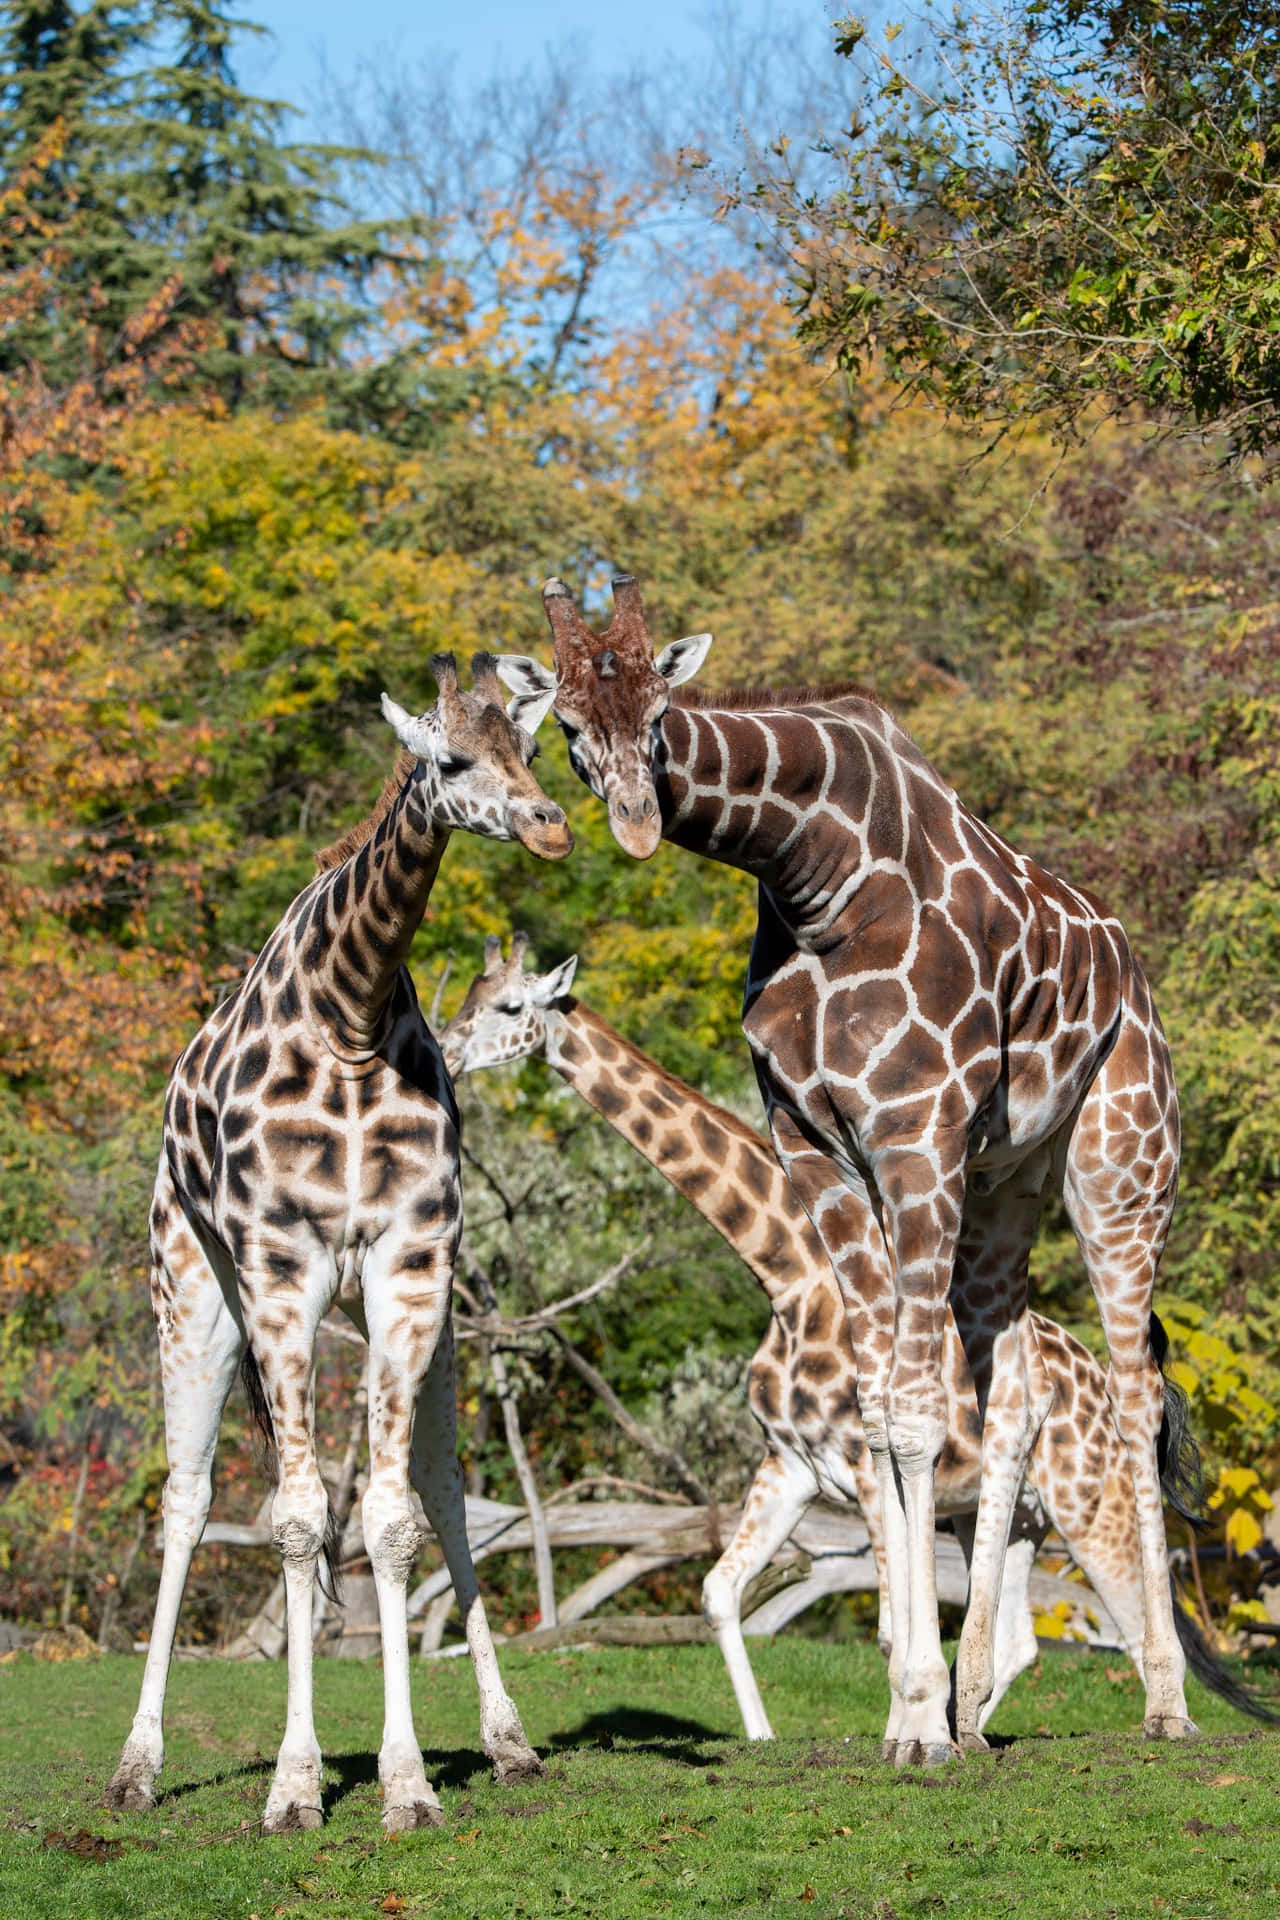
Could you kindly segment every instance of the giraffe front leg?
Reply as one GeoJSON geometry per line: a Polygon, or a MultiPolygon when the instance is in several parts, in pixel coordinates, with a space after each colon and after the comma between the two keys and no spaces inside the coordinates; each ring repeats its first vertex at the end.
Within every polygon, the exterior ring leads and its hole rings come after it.
{"type": "Polygon", "coordinates": [[[517,1709],[503,1685],[467,1538],[463,1483],[456,1450],[456,1404],[452,1324],[447,1321],[419,1397],[413,1435],[413,1480],[446,1560],[463,1623],[480,1699],[481,1740],[499,1782],[512,1783],[543,1775],[546,1769],[527,1739],[517,1709]]]}
{"type": "MultiPolygon", "coordinates": [[[[964,1137],[935,1132],[926,1142],[880,1149],[874,1167],[894,1273],[895,1313],[887,1415],[888,1450],[877,1455],[889,1569],[896,1664],[904,1621],[906,1646],[900,1671],[902,1710],[893,1759],[896,1766],[943,1766],[954,1754],[949,1724],[950,1674],[942,1653],[936,1581],[934,1472],[949,1429],[942,1365],[946,1309],[964,1201],[964,1137]],[[899,1555],[905,1563],[905,1580],[892,1578],[899,1555]]],[[[864,1402],[863,1417],[872,1442],[872,1414],[864,1402]]]]}
{"type": "MultiPolygon", "coordinates": [[[[975,1732],[982,1736],[993,1712],[1019,1674],[1033,1664],[1038,1654],[1028,1589],[1036,1558],[1048,1524],[1035,1501],[1023,1501],[1016,1509],[1009,1543],[1005,1554],[998,1610],[995,1622],[993,1672],[990,1690],[977,1711],[975,1732]]],[[[953,1525],[968,1567],[972,1565],[976,1515],[955,1515],[953,1525]]],[[[960,1738],[961,1751],[970,1750],[970,1744],[960,1738]]]]}
{"type": "Polygon", "coordinates": [[[861,1427],[857,1437],[865,1440],[871,1467],[859,1476],[867,1487],[864,1509],[876,1551],[881,1593],[881,1645],[887,1657],[890,1704],[882,1753],[887,1760],[895,1760],[905,1711],[902,1690],[909,1615],[905,1511],[889,1448],[888,1400],[894,1337],[894,1282],[888,1247],[864,1178],[816,1146],[786,1109],[775,1104],[768,1113],[775,1152],[822,1241],[838,1283],[856,1368],[861,1427]]]}
{"type": "Polygon", "coordinates": [[[946,1764],[954,1755],[948,1722],[949,1672],[941,1648],[936,1585],[933,1465],[946,1437],[945,1420],[927,1407],[916,1407],[909,1416],[890,1423],[890,1452],[882,1457],[882,1500],[888,1537],[895,1489],[901,1489],[900,1554],[906,1576],[906,1650],[899,1663],[896,1637],[890,1672],[897,1668],[895,1694],[899,1705],[892,1756],[895,1767],[919,1766],[934,1768],[946,1764]]]}
{"type": "Polygon", "coordinates": [[[757,1471],[745,1501],[740,1522],[727,1548],[703,1581],[701,1604],[704,1618],[715,1633],[722,1652],[749,1740],[769,1740],[774,1737],[746,1651],[741,1627],[741,1602],[746,1585],[768,1565],[819,1491],[812,1472],[802,1461],[771,1450],[757,1471]]]}

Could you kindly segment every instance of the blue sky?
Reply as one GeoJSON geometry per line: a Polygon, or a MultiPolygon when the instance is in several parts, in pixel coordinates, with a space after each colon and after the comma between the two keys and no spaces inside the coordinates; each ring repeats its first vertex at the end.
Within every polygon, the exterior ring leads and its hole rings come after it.
{"type": "MultiPolygon", "coordinates": [[[[628,7],[615,0],[523,0],[466,0],[446,6],[435,0],[413,6],[410,0],[240,0],[236,11],[271,30],[275,43],[241,44],[236,63],[241,82],[253,91],[291,100],[298,108],[314,108],[321,99],[323,62],[338,79],[350,78],[363,60],[415,68],[422,62],[452,56],[458,78],[463,84],[484,81],[498,64],[516,70],[539,59],[545,49],[574,42],[587,62],[604,73],[639,60],[656,66],[666,57],[695,62],[708,50],[717,8],[689,0],[644,0],[628,7]]],[[[789,17],[821,30],[840,6],[820,0],[757,0],[738,9],[746,20],[768,19],[775,25],[789,17]]]]}

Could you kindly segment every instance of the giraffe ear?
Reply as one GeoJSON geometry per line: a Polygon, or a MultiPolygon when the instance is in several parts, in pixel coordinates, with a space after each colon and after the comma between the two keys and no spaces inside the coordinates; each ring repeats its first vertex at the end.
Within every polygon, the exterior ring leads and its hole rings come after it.
{"type": "Polygon", "coordinates": [[[533,1004],[540,1007],[548,1007],[568,995],[576,969],[579,956],[573,955],[551,972],[538,978],[532,987],[530,997],[533,1004]]]}
{"type": "Polygon", "coordinates": [[[535,732],[550,709],[556,693],[557,681],[555,673],[528,656],[499,655],[496,660],[496,670],[499,677],[514,693],[514,698],[508,703],[507,710],[510,719],[531,734],[535,732]]]}
{"type": "Polygon", "coordinates": [[[384,691],[381,696],[382,713],[404,746],[421,758],[432,758],[430,738],[424,724],[424,717],[415,717],[397,703],[384,691]]]}
{"type": "Polygon", "coordinates": [[[710,633],[702,633],[673,642],[663,649],[655,663],[657,672],[673,687],[689,680],[700,670],[714,638],[710,633]]]}

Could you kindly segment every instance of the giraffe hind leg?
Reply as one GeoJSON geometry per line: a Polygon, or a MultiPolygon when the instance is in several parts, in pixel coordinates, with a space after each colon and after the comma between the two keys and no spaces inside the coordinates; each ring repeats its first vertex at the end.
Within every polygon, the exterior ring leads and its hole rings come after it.
{"type": "Polygon", "coordinates": [[[202,1533],[212,1499],[212,1466],[221,1416],[243,1346],[243,1330],[209,1257],[183,1213],[172,1188],[167,1161],[162,1157],[152,1209],[152,1298],[161,1360],[168,1472],[163,1498],[164,1544],[161,1577],[137,1711],[119,1763],[104,1793],[104,1804],[114,1809],[143,1810],[155,1805],[155,1782],[164,1758],[163,1715],[167,1679],[180,1608],[193,1553],[202,1533]]]}
{"type": "Polygon", "coordinates": [[[1107,1392],[1116,1426],[1126,1449],[1134,1496],[1144,1595],[1143,1677],[1148,1695],[1144,1730],[1150,1738],[1183,1738],[1197,1731],[1187,1712],[1184,1689],[1185,1661],[1173,1615],[1157,1449],[1163,1422],[1164,1380],[1151,1344],[1150,1321],[1155,1275],[1175,1200],[1178,1157],[1177,1111],[1166,1047],[1148,1007],[1145,1019],[1131,1011],[1083,1104],[1068,1150],[1063,1195],[1099,1307],[1110,1353],[1107,1392]]]}
{"type": "Polygon", "coordinates": [[[495,1779],[506,1784],[541,1776],[546,1769],[527,1739],[516,1707],[503,1684],[468,1541],[462,1476],[457,1457],[453,1335],[451,1323],[447,1322],[419,1395],[414,1424],[412,1478],[445,1558],[463,1623],[480,1699],[481,1741],[493,1764],[495,1779]]]}

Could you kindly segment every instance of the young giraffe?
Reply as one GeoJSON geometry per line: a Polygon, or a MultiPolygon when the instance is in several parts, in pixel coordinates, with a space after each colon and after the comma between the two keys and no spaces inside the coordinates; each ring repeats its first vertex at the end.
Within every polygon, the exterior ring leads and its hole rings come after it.
{"type": "MultiPolygon", "coordinates": [[[[818,1497],[859,1506],[866,1520],[880,1576],[880,1644],[888,1653],[892,1634],[875,1476],[862,1429],[849,1325],[826,1251],[770,1149],[751,1128],[661,1067],[570,994],[576,958],[543,976],[524,969],[525,937],[517,933],[505,963],[496,937],[485,942],[485,965],[439,1038],[447,1069],[453,1076],[538,1054],[705,1216],[754,1274],[770,1300],[771,1323],[750,1369],[748,1399],[769,1446],[732,1539],[703,1585],[703,1609],[723,1652],[749,1739],[773,1737],[747,1656],[740,1623],[742,1596],[818,1497]]],[[[1142,1576],[1131,1482],[1098,1362],[1057,1323],[1032,1315],[1040,1351],[1053,1385],[1053,1403],[1032,1447],[1026,1488],[1020,1490],[997,1618],[995,1690],[980,1712],[980,1730],[1012,1682],[1037,1656],[1028,1589],[1035,1556],[1051,1521],[1111,1615],[1141,1675],[1144,1614],[1142,1576]]],[[[951,1517],[968,1556],[980,1481],[981,1427],[973,1385],[953,1320],[948,1313],[942,1350],[949,1433],[937,1466],[936,1512],[951,1517]]],[[[1248,1712],[1258,1707],[1222,1676],[1179,1608],[1174,1616],[1202,1679],[1248,1712]]]]}
{"type": "Polygon", "coordinates": [[[457,1105],[435,1041],[420,1013],[405,962],[452,829],[512,839],[543,859],[562,859],[573,845],[562,811],[548,800],[530,773],[537,702],[518,726],[505,714],[491,654],[475,656],[473,692],[460,690],[451,654],[432,660],[439,704],[416,719],[383,695],[383,710],[405,749],[370,818],[318,858],[321,871],[291,905],[238,989],[214,1011],[176,1063],[167,1092],[163,1143],[151,1212],[152,1294],[162,1363],[168,1460],[163,1569],[137,1715],[105,1800],[114,1807],[150,1807],[163,1754],[162,1717],[167,1674],[185,1579],[211,1503],[213,1458],[222,1409],[240,1356],[265,1403],[280,1471],[271,1517],[287,1591],[288,1699],[286,1727],[263,1821],[268,1832],[321,1825],[321,1763],[312,1710],[312,1613],[317,1563],[330,1517],[314,1446],[314,1342],[321,1317],[337,1304],[369,1342],[369,1478],[361,1515],[380,1606],[386,1716],[379,1760],[387,1832],[438,1822],[443,1816],[425,1776],[411,1713],[405,1587],[427,1512],[452,1572],[480,1690],[482,1739],[501,1778],[541,1771],[498,1670],[468,1547],[456,1442],[450,1294],[461,1216],[457,1105]]]}
{"type": "Polygon", "coordinates": [[[551,690],[576,772],[607,805],[614,838],[635,857],[649,858],[661,837],[754,874],[760,886],[743,1017],[777,1153],[830,1255],[852,1323],[862,1417],[877,1473],[894,1620],[894,1696],[905,1704],[886,1732],[886,1754],[898,1764],[943,1764],[952,1753],[934,1574],[934,1465],[947,1435],[940,1352],[949,1295],[972,1370],[983,1424],[983,1474],[954,1701],[960,1747],[983,1745],[977,1722],[994,1686],[994,1626],[1015,1498],[1053,1389],[1026,1312],[1028,1252],[1047,1193],[1061,1185],[1100,1309],[1110,1354],[1108,1392],[1133,1477],[1144,1580],[1147,1734],[1174,1737],[1195,1732],[1183,1706],[1184,1663],[1172,1615],[1156,1449],[1164,1384],[1148,1343],[1153,1284],[1176,1193],[1179,1139],[1172,1066],[1145,979],[1117,920],[994,834],[972,815],[875,698],[854,687],[672,698],[706,658],[709,634],[673,643],[655,660],[636,581],[615,579],[613,622],[595,636],[558,579],[543,588],[555,645],[555,672],[521,657],[500,660],[502,677],[533,700],[551,690]]]}

